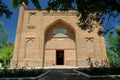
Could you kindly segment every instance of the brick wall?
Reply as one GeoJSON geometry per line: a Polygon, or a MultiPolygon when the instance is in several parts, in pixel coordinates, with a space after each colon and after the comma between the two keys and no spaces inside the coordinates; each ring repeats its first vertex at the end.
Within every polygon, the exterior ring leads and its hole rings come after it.
{"type": "Polygon", "coordinates": [[[54,11],[48,12],[44,10],[40,11],[35,10],[31,10],[22,8],[22,9],[20,12],[19,16],[18,25],[17,29],[15,45],[13,57],[11,61],[11,68],[16,68],[16,65],[23,66],[27,65],[27,67],[36,67],[51,66],[56,65],[56,50],[64,50],[64,65],[73,66],[83,67],[87,67],[89,66],[86,59],[88,59],[88,57],[92,57],[91,58],[99,61],[107,59],[106,54],[105,48],[104,37],[98,35],[97,33],[99,28],[101,28],[101,26],[97,23],[94,25],[97,26],[94,30],[94,31],[89,33],[88,30],[81,30],[77,23],[79,18],[75,15],[77,14],[76,11],[72,10],[68,11],[69,12],[54,11]],[[56,29],[65,29],[67,30],[67,34],[55,34],[52,32],[56,29]]]}

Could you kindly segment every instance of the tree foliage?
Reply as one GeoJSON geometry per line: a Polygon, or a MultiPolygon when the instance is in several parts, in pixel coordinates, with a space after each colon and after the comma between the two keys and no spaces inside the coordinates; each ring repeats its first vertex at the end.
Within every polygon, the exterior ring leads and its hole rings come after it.
{"type": "Polygon", "coordinates": [[[110,64],[112,67],[120,67],[120,27],[117,27],[115,31],[116,31],[116,35],[112,33],[109,33],[107,42],[108,42],[107,48],[107,52],[110,64]]]}
{"type": "Polygon", "coordinates": [[[0,17],[3,17],[1,16],[6,15],[6,18],[11,18],[12,13],[9,9],[7,5],[3,4],[5,3],[1,1],[3,0],[0,0],[0,17]]]}
{"type": "Polygon", "coordinates": [[[118,14],[114,13],[114,11],[120,12],[120,7],[119,9],[120,5],[120,0],[49,0],[48,4],[48,8],[51,9],[55,10],[58,9],[66,10],[73,9],[77,9],[78,12],[81,13],[82,17],[80,18],[84,21],[90,13],[95,13],[97,12],[103,14],[107,14],[107,13],[112,15],[115,16],[118,14]]]}
{"type": "Polygon", "coordinates": [[[11,59],[13,50],[13,44],[8,42],[7,43],[8,34],[5,28],[4,27],[2,22],[0,22],[0,60],[4,61],[3,62],[4,67],[7,66],[8,66],[9,62],[7,64],[6,61],[9,61],[11,59]]]}
{"type": "Polygon", "coordinates": [[[8,42],[7,43],[6,42],[0,51],[0,60],[4,62],[2,63],[3,67],[9,67],[10,62],[10,58],[11,59],[13,54],[14,46],[12,43],[8,42]]]}
{"type": "Polygon", "coordinates": [[[37,9],[41,9],[41,7],[39,1],[39,0],[13,0],[12,3],[13,3],[13,7],[16,8],[20,5],[23,4],[23,1],[26,6],[30,3],[29,2],[31,1],[33,4],[37,9]]]}
{"type": "Polygon", "coordinates": [[[8,34],[5,28],[4,27],[2,22],[0,22],[0,50],[2,48],[3,44],[7,41],[8,35],[8,34]]]}
{"type": "Polygon", "coordinates": [[[5,43],[3,47],[0,51],[0,60],[10,60],[12,57],[13,48],[13,44],[9,42],[6,43],[6,45],[5,43]]]}
{"type": "Polygon", "coordinates": [[[112,49],[112,51],[120,56],[120,27],[117,27],[116,30],[116,36],[113,35],[113,33],[109,33],[108,38],[108,43],[109,45],[108,46],[111,51],[112,49]]]}

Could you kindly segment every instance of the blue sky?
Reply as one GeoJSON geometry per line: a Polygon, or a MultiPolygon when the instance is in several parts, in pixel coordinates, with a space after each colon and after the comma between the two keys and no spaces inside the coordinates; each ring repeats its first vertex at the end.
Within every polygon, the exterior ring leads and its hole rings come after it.
{"type": "MultiPolygon", "coordinates": [[[[12,0],[3,0],[3,1],[9,8],[13,13],[13,16],[12,14],[11,19],[6,19],[4,14],[2,18],[0,18],[0,22],[1,20],[4,24],[4,26],[7,30],[9,35],[8,41],[10,42],[13,42],[14,44],[15,39],[17,24],[19,12],[19,8],[14,9],[12,6],[12,0]]],[[[113,18],[111,22],[110,20],[110,24],[114,26],[120,25],[120,22],[119,22],[115,20],[120,20],[120,15],[118,18],[114,20],[113,18]]],[[[47,6],[47,1],[49,0],[39,0],[41,4],[42,8],[48,7],[47,6]]],[[[28,7],[29,8],[33,7],[34,6],[30,4],[28,7]]],[[[103,25],[106,25],[107,20],[106,20],[103,25]]],[[[107,16],[106,15],[106,17],[107,17],[107,16]]]]}
{"type": "MultiPolygon", "coordinates": [[[[3,1],[13,13],[11,17],[11,19],[6,19],[5,15],[2,16],[2,18],[0,18],[0,21],[2,21],[4,25],[4,26],[6,29],[9,35],[8,40],[9,42],[13,42],[14,44],[16,33],[16,31],[18,19],[19,12],[19,8],[14,9],[12,6],[12,0],[3,0],[3,1]]],[[[44,8],[47,6],[47,1],[49,0],[39,0],[43,9],[44,8]]],[[[28,7],[29,8],[34,7],[31,3],[28,7]]]]}

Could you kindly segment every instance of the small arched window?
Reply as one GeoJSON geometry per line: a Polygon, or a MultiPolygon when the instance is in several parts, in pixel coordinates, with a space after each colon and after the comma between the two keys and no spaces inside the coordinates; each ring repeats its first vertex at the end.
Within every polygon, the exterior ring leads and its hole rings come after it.
{"type": "Polygon", "coordinates": [[[55,34],[66,34],[67,32],[67,30],[65,29],[54,29],[53,32],[55,34]]]}

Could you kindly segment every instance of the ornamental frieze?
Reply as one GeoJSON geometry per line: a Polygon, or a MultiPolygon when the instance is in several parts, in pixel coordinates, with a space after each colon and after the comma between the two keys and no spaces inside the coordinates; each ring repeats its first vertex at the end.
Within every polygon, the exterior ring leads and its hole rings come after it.
{"type": "Polygon", "coordinates": [[[45,16],[76,16],[78,14],[75,12],[65,12],[67,11],[60,12],[55,11],[51,12],[43,12],[41,13],[45,16]]]}

